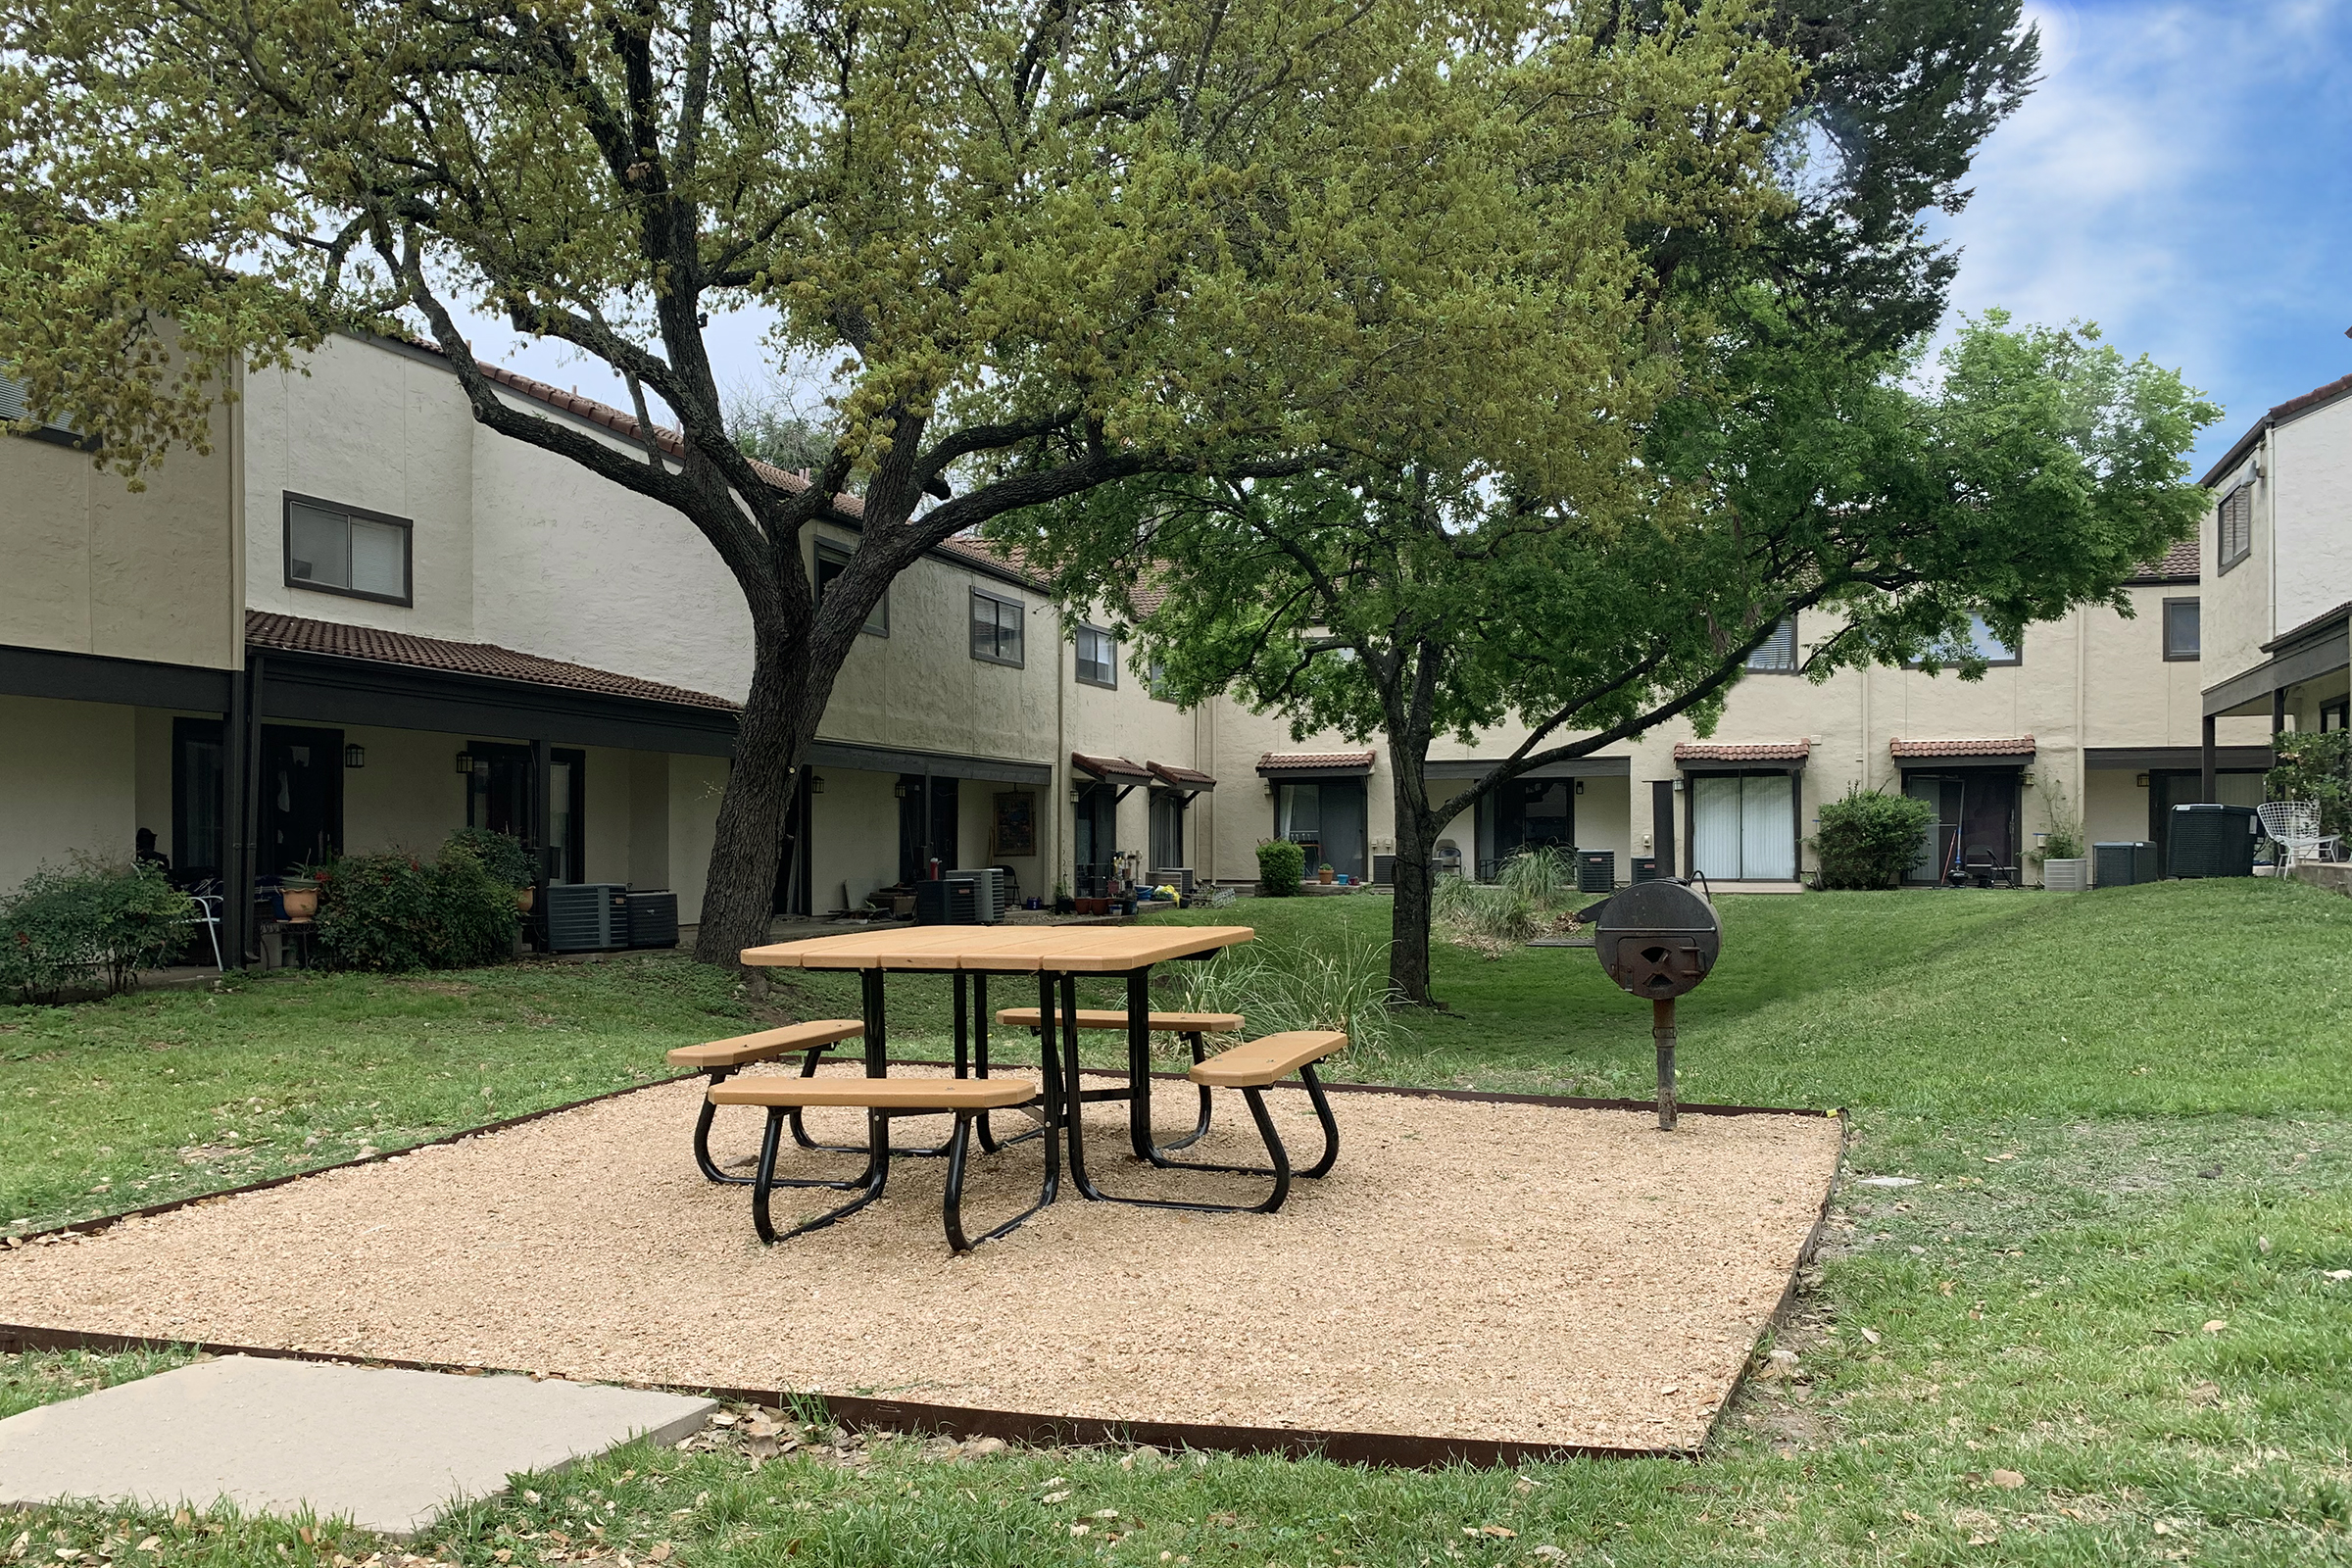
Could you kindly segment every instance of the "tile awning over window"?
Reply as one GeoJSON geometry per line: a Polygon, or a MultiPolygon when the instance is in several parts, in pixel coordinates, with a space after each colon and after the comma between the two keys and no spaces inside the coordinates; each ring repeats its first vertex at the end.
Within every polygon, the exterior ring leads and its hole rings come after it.
{"type": "Polygon", "coordinates": [[[1897,759],[1919,759],[1997,757],[2033,757],[2036,749],[2034,738],[2030,735],[2010,738],[1947,740],[1891,740],[1890,755],[1897,759]]]}
{"type": "Polygon", "coordinates": [[[1368,749],[1363,751],[1285,754],[1264,754],[1256,765],[1260,775],[1310,774],[1337,776],[1370,774],[1376,754],[1368,749]]]}
{"type": "Polygon", "coordinates": [[[1674,759],[1678,763],[1692,762],[1801,761],[1809,758],[1810,740],[1789,743],[1723,744],[1697,743],[1678,743],[1674,749],[1674,759]]]}
{"type": "Polygon", "coordinates": [[[1144,781],[1152,777],[1146,768],[1126,759],[1118,757],[1099,757],[1073,752],[1070,757],[1073,767],[1100,780],[1117,778],[1144,781]]]}
{"type": "Polygon", "coordinates": [[[1167,787],[1195,792],[1213,790],[1216,781],[1210,774],[1195,769],[1151,761],[1147,766],[1154,781],[1167,787]]]}

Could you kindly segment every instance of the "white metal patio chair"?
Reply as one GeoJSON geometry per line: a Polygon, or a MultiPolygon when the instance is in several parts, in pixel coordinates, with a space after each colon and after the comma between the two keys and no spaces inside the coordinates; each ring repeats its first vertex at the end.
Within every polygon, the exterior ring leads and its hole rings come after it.
{"type": "Polygon", "coordinates": [[[2322,858],[2322,852],[2332,850],[2338,836],[2321,833],[2319,808],[2315,802],[2291,801],[2264,802],[2255,808],[2265,834],[2280,846],[2284,858],[2278,873],[2282,877],[2290,875],[2298,858],[2315,859],[2322,858]]]}

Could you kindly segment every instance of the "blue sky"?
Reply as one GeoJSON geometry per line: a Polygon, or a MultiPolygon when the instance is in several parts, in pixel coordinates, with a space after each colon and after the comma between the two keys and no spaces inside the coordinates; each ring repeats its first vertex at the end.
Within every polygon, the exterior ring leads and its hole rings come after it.
{"type": "MultiPolygon", "coordinates": [[[[1975,198],[1958,219],[1936,218],[1933,231],[1961,250],[1954,312],[2003,307],[2028,322],[2095,321],[2117,347],[2180,369],[2227,412],[2196,447],[2193,472],[2200,474],[2266,408],[2352,371],[2352,0],[2209,0],[2196,4],[2111,0],[2029,5],[2044,42],[2043,81],[1981,151],[1972,176],[1975,198]]],[[[479,349],[519,369],[626,406],[617,382],[555,344],[522,344],[497,325],[476,323],[479,349]]],[[[757,392],[774,378],[759,319],[714,322],[711,346],[723,387],[757,392]]]]}
{"type": "Polygon", "coordinates": [[[1977,195],[1960,218],[1937,220],[1935,231],[1962,251],[1952,301],[1957,312],[2004,306],[2025,321],[2095,320],[2118,348],[2177,368],[2227,411],[2195,449],[2197,477],[2269,407],[2352,371],[2352,0],[2209,0],[2202,4],[2029,4],[2044,41],[2043,82],[1981,151],[1971,179],[1977,195]]]}

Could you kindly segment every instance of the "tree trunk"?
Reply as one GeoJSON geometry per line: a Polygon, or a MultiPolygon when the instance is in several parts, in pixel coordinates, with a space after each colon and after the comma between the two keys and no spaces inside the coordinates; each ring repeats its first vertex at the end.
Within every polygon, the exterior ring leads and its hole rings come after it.
{"type": "Polygon", "coordinates": [[[787,640],[756,627],[755,670],[740,722],[733,762],[719,808],[694,954],[698,961],[734,966],[743,949],[766,943],[788,811],[800,755],[815,725],[806,700],[810,686],[808,659],[787,640]]]}
{"type": "Polygon", "coordinates": [[[1390,979],[1396,1000],[1413,1004],[1438,1005],[1431,993],[1430,946],[1433,887],[1432,862],[1436,839],[1442,827],[1428,808],[1425,774],[1427,738],[1408,735],[1392,739],[1390,750],[1395,798],[1394,813],[1396,853],[1390,979]]]}

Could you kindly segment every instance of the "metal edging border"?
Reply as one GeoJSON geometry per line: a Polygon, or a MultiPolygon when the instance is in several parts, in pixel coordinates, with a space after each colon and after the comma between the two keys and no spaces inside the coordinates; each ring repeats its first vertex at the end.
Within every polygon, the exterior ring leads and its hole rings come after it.
{"type": "MultiPolygon", "coordinates": [[[[632,1382],[627,1385],[781,1405],[792,1397],[818,1399],[833,1422],[851,1430],[923,1432],[962,1439],[993,1438],[1028,1446],[1144,1444],[1164,1447],[1330,1459],[1339,1463],[1422,1469],[1458,1464],[1488,1469],[1578,1458],[1695,1460],[1747,1383],[1750,1353],[1711,1414],[1700,1446],[1637,1447],[1420,1435],[1079,1417],[829,1394],[632,1382]]],[[[310,1176],[388,1161],[422,1149],[446,1146],[630,1095],[701,1077],[689,1072],[640,1083],[385,1152],[14,1237],[9,1251],[47,1238],[93,1235],[124,1222],[272,1189],[310,1176]]],[[[44,1349],[118,1351],[181,1346],[206,1353],[443,1372],[529,1375],[526,1371],[367,1355],[148,1338],[43,1326],[0,1323],[0,1354],[44,1349]]],[[[1328,1083],[1328,1091],[1467,1102],[1639,1112],[1655,1109],[1652,1101],[1469,1091],[1359,1083],[1328,1083]]],[[[1767,1324],[1782,1322],[1798,1295],[1800,1273],[1819,1246],[1836,1190],[1835,1176],[1767,1324]]],[[[1690,1103],[1680,1109],[1697,1115],[1788,1115],[1836,1119],[1840,1123],[1840,1162],[1848,1123],[1838,1110],[1690,1103]]],[[[1103,1076],[1125,1077],[1124,1069],[1081,1069],[1103,1076]]],[[[951,1066],[948,1062],[907,1060],[905,1065],[951,1066]]],[[[1183,1081],[1184,1073],[1153,1073],[1153,1077],[1183,1081]]]]}

